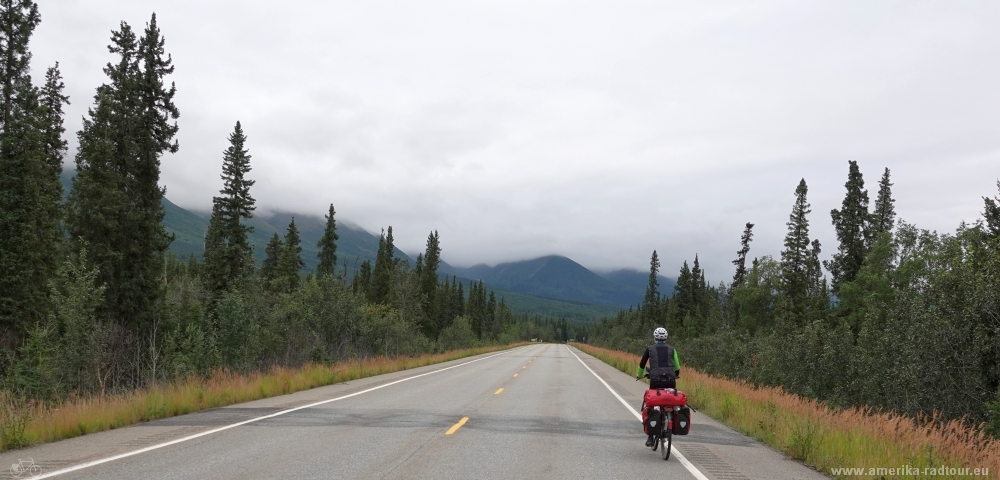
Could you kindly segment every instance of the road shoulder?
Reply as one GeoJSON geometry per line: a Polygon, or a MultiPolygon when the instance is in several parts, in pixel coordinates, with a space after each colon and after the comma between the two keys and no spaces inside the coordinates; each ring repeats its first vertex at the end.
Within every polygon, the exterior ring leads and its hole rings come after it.
{"type": "MultiPolygon", "coordinates": [[[[776,478],[791,479],[828,479],[829,477],[789,457],[754,439],[732,429],[704,414],[695,411],[692,416],[691,434],[685,437],[675,436],[674,443],[685,457],[698,467],[708,478],[732,480],[768,480],[776,478]]],[[[610,385],[612,389],[638,410],[647,385],[620,371],[598,359],[576,348],[569,347],[589,367],[610,385]]]]}

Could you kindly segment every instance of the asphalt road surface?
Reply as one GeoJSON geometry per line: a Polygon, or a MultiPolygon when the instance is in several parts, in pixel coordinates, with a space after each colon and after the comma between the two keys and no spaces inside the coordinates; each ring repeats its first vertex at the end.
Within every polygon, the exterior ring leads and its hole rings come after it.
{"type": "Polygon", "coordinates": [[[645,385],[585,354],[565,345],[539,344],[202,412],[0,454],[0,465],[32,462],[42,468],[38,478],[128,479],[247,478],[470,479],[474,478],[661,479],[799,479],[828,478],[698,413],[693,415],[691,435],[675,438],[674,453],[667,462],[644,445],[645,438],[636,415],[645,385]]]}

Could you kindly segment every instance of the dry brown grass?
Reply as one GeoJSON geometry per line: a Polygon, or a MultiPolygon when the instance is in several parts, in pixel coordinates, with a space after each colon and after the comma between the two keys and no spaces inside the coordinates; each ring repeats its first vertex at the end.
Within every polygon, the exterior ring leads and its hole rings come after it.
{"type": "MultiPolygon", "coordinates": [[[[753,386],[747,383],[703,374],[686,366],[677,387],[686,392],[692,406],[723,422],[827,473],[840,467],[950,467],[987,468],[995,477],[1000,470],[1000,441],[958,420],[943,421],[935,415],[917,419],[889,412],[880,412],[867,408],[832,409],[820,402],[784,392],[781,388],[753,386]]],[[[628,374],[634,374],[639,360],[638,355],[581,344],[573,345],[628,374]]]]}

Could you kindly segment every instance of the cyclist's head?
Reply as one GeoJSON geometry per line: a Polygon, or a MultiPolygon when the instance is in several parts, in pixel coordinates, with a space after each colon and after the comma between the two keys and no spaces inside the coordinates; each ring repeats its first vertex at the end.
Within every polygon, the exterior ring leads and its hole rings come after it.
{"type": "Polygon", "coordinates": [[[659,327],[654,330],[653,335],[654,339],[660,341],[665,341],[668,337],[668,333],[666,329],[662,327],[659,327]]]}

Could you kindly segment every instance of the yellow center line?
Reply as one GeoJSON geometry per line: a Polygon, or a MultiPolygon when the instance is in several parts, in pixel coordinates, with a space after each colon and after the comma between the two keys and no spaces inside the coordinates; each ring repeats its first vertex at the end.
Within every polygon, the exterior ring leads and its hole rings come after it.
{"type": "Polygon", "coordinates": [[[504,388],[500,388],[493,394],[497,395],[504,391],[504,388]]]}
{"type": "Polygon", "coordinates": [[[516,377],[520,374],[514,374],[513,377],[516,377]]]}
{"type": "Polygon", "coordinates": [[[454,433],[466,423],[469,419],[468,417],[463,417],[459,422],[454,425],[444,434],[449,435],[450,435],[454,433]]]}
{"type": "Polygon", "coordinates": [[[526,366],[521,367],[524,369],[526,369],[526,366]]]}

